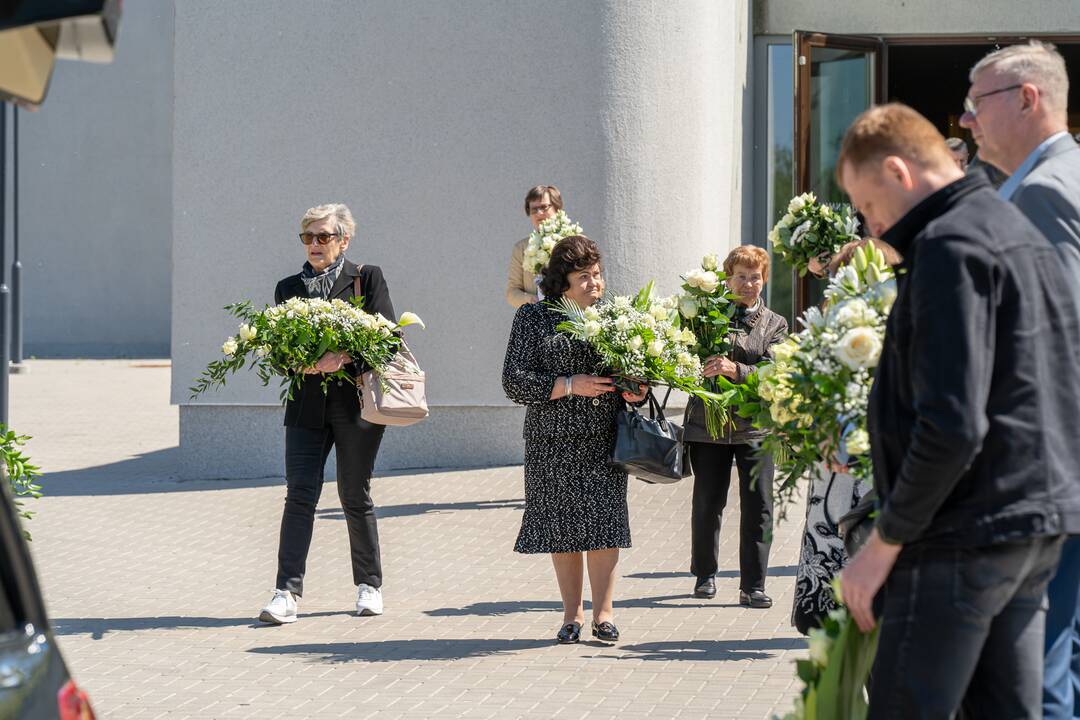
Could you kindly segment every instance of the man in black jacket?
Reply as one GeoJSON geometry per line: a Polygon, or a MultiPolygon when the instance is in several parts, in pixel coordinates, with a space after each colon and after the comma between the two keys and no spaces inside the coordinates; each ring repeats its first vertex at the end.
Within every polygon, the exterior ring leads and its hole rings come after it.
{"type": "Polygon", "coordinates": [[[1074,510],[1080,491],[1074,470],[1080,465],[1080,320],[1055,249],[1016,208],[1000,199],[982,175],[963,175],[950,158],[942,136],[926,119],[905,105],[891,104],[864,111],[846,133],[837,166],[839,179],[871,229],[904,255],[872,395],[868,415],[876,488],[882,503],[873,534],[842,575],[843,598],[863,631],[875,626],[874,599],[880,589],[881,633],[871,688],[870,718],[952,718],[961,706],[972,717],[1040,718],[1045,588],[1057,565],[1063,534],[1080,522],[1074,510]]]}

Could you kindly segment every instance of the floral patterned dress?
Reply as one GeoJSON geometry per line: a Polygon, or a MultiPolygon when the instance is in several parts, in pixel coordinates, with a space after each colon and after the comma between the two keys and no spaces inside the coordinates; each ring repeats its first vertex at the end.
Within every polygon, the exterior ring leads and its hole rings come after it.
{"type": "Polygon", "coordinates": [[[520,306],[515,317],[504,364],[503,385],[508,398],[527,407],[523,434],[525,439],[525,511],[514,550],[523,553],[559,553],[630,547],[626,473],[609,465],[615,438],[617,414],[625,405],[618,393],[609,393],[596,398],[573,397],[550,400],[551,391],[558,376],[600,373],[601,359],[587,344],[558,333],[555,327],[564,316],[544,302],[520,306]]]}
{"type": "Polygon", "coordinates": [[[831,472],[822,466],[817,469],[821,476],[813,475],[811,481],[800,558],[796,576],[795,598],[792,613],[792,623],[804,636],[811,628],[820,627],[820,619],[837,606],[833,598],[831,583],[848,561],[844,543],[838,532],[838,520],[853,509],[871,488],[869,483],[860,482],[848,474],[831,472]]]}

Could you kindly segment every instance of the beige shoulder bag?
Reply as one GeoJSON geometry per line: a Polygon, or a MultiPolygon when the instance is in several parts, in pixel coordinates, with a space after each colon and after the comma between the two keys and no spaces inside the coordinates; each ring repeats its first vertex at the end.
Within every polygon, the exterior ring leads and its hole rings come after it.
{"type": "MultiPolygon", "coordinates": [[[[356,378],[358,396],[361,407],[361,416],[365,421],[375,424],[391,426],[409,426],[429,416],[429,409],[426,401],[425,374],[420,368],[413,354],[402,338],[398,351],[382,373],[370,369],[356,378]]],[[[361,296],[359,275],[354,280],[354,296],[361,296]]]]}

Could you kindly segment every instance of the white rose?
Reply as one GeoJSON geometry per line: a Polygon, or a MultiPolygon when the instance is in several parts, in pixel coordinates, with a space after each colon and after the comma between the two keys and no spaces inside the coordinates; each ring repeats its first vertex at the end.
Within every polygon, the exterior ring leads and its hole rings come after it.
{"type": "Polygon", "coordinates": [[[628,348],[632,351],[639,351],[644,343],[643,337],[636,335],[632,337],[628,343],[628,348]]]}
{"type": "Polygon", "coordinates": [[[896,278],[889,278],[879,283],[872,288],[872,295],[882,306],[887,313],[890,310],[896,298],[897,293],[896,278]]]}
{"type": "Polygon", "coordinates": [[[781,244],[779,232],[777,228],[775,228],[768,233],[767,238],[770,245],[777,245],[781,244]]]}
{"type": "Polygon", "coordinates": [[[707,293],[711,293],[715,291],[719,285],[720,281],[716,273],[712,271],[706,271],[701,276],[699,287],[701,290],[707,293]]]}
{"type": "Polygon", "coordinates": [[[685,344],[692,344],[696,341],[696,337],[693,332],[688,329],[683,329],[680,335],[679,339],[685,344]]]}
{"type": "Polygon", "coordinates": [[[227,340],[226,340],[222,347],[222,352],[227,356],[233,356],[237,352],[238,348],[238,344],[235,339],[235,338],[231,337],[227,340]]]}
{"type": "Polygon", "coordinates": [[[703,272],[697,268],[688,272],[685,277],[687,285],[694,288],[699,288],[703,277],[703,272]]]}
{"type": "Polygon", "coordinates": [[[654,320],[661,321],[667,319],[669,311],[666,305],[658,304],[652,307],[649,313],[654,320]]]}
{"type": "Polygon", "coordinates": [[[869,452],[870,448],[869,437],[867,431],[861,428],[856,428],[846,437],[845,444],[848,453],[852,455],[863,455],[869,452]]]}
{"type": "Polygon", "coordinates": [[[703,257],[701,265],[704,270],[713,271],[717,270],[719,263],[717,255],[714,253],[710,253],[703,257]]]}
{"type": "Polygon", "coordinates": [[[678,338],[680,333],[680,329],[673,326],[669,326],[663,331],[668,339],[673,341],[678,338]]]}
{"type": "Polygon", "coordinates": [[[619,316],[614,323],[614,327],[618,330],[622,332],[629,330],[631,323],[627,317],[623,316],[619,316]]]}
{"type": "Polygon", "coordinates": [[[245,324],[241,324],[239,328],[239,335],[242,341],[247,342],[254,339],[257,334],[256,330],[249,325],[245,324]]]}
{"type": "Polygon", "coordinates": [[[679,310],[682,316],[689,319],[697,316],[699,309],[697,302],[692,296],[687,295],[682,297],[679,302],[679,310]]]}
{"type": "Polygon", "coordinates": [[[663,354],[665,347],[663,340],[656,339],[649,343],[647,350],[647,354],[653,357],[658,357],[663,354]]]}
{"type": "Polygon", "coordinates": [[[873,324],[876,319],[875,314],[866,301],[860,298],[852,298],[836,305],[830,313],[832,323],[844,327],[865,326],[873,324]]]}
{"type": "Polygon", "coordinates": [[[544,239],[541,246],[545,252],[550,254],[554,248],[557,242],[554,238],[549,236],[544,239]]]}
{"type": "Polygon", "coordinates": [[[798,349],[798,345],[794,340],[790,338],[772,347],[772,353],[773,358],[776,363],[789,363],[792,357],[798,349]]]}
{"type": "Polygon", "coordinates": [[[586,320],[593,321],[598,321],[600,318],[600,314],[594,307],[590,306],[584,310],[583,314],[586,320]]]}
{"type": "Polygon", "coordinates": [[[793,198],[789,203],[788,210],[789,214],[795,214],[802,210],[806,206],[806,202],[803,196],[798,196],[793,198]]]}
{"type": "Polygon", "coordinates": [[[676,359],[678,364],[684,366],[689,366],[693,365],[694,357],[687,352],[683,351],[677,354],[676,359]]]}
{"type": "Polygon", "coordinates": [[[612,302],[612,305],[617,308],[624,309],[631,307],[631,301],[629,297],[625,296],[616,296],[612,302]]]}
{"type": "Polygon", "coordinates": [[[584,332],[586,337],[593,337],[598,336],[601,332],[602,328],[599,322],[593,321],[587,321],[584,326],[584,332]]]}
{"type": "Polygon", "coordinates": [[[849,330],[843,335],[835,348],[835,352],[839,360],[852,370],[875,367],[878,362],[882,348],[882,342],[876,331],[868,327],[857,327],[849,330]]]}
{"type": "Polygon", "coordinates": [[[794,217],[791,213],[787,213],[781,218],[780,223],[789,228],[794,221],[794,217]]]}

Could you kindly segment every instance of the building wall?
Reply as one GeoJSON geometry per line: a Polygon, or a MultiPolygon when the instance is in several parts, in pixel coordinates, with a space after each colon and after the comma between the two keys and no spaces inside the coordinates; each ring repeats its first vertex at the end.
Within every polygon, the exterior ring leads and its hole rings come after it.
{"type": "Polygon", "coordinates": [[[189,0],[176,7],[174,153],[173,402],[180,404],[182,474],[188,477],[280,475],[282,434],[276,388],[261,388],[253,375],[241,374],[224,389],[191,402],[186,389],[235,327],[220,307],[241,298],[270,303],[275,281],[298,270],[305,256],[294,234],[304,209],[327,200],[347,202],[359,221],[349,258],[383,266],[398,311],[410,309],[424,317],[429,329],[410,333],[410,342],[428,372],[432,418],[416,427],[389,430],[379,459],[381,468],[520,463],[522,410],[507,402],[500,386],[501,366],[513,312],[502,297],[511,245],[530,229],[521,207],[525,189],[539,182],[559,184],[569,212],[602,247],[611,292],[631,292],[652,277],[663,278],[660,290],[674,291],[680,274],[709,250],[722,250],[741,241],[743,178],[741,121],[747,88],[746,58],[750,19],[747,2],[550,2],[541,9],[523,0],[321,2],[317,12],[284,0],[223,3],[189,0]]]}
{"type": "Polygon", "coordinates": [[[58,61],[45,104],[38,112],[19,111],[19,237],[23,272],[24,344],[26,356],[71,357],[168,357],[170,341],[172,174],[172,56],[173,12],[170,0],[144,0],[124,4],[115,61],[106,65],[58,61]]]}
{"type": "Polygon", "coordinates": [[[833,33],[894,34],[967,34],[1074,33],[1080,31],[1080,4],[1073,0],[1040,0],[1036,4],[1012,0],[980,0],[976,2],[942,2],[938,0],[908,0],[886,3],[861,0],[832,0],[828,2],[807,2],[803,0],[754,0],[754,34],[789,34],[796,30],[816,31],[833,33]]]}

